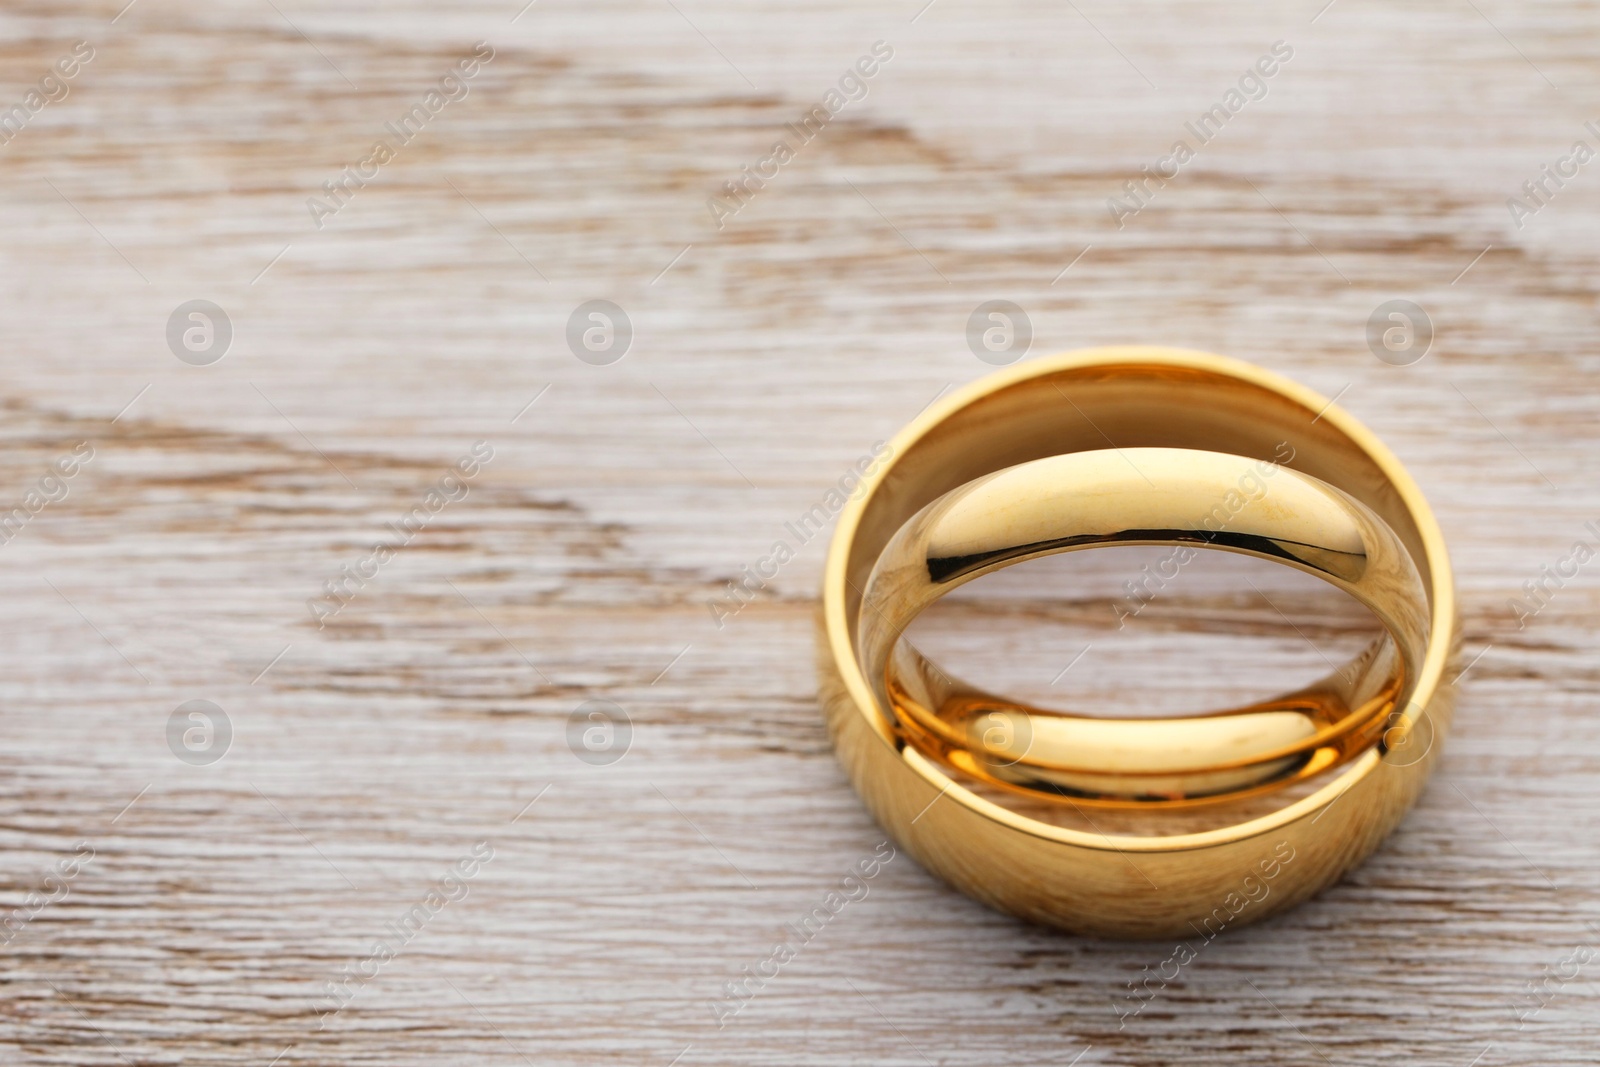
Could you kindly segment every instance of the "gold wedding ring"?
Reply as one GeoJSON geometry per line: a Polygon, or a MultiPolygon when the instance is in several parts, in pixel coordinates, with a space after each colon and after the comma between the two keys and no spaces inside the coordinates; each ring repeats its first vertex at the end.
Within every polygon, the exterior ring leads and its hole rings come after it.
{"type": "Polygon", "coordinates": [[[1455,651],[1457,629],[1450,567],[1436,523],[1415,484],[1384,446],[1347,414],[1305,388],[1242,362],[1203,353],[1132,347],[1088,350],[1027,363],[990,376],[930,407],[891,442],[890,456],[841,514],[827,563],[819,636],[822,700],[840,759],[869,808],[897,841],[929,868],[971,896],[1024,918],[1086,933],[1138,937],[1177,936],[1255,921],[1307,897],[1365,857],[1396,824],[1420,791],[1447,725],[1451,701],[1440,679],[1455,651]],[[1010,565],[1056,553],[1127,544],[1229,551],[1274,561],[1322,578],[1369,608],[1384,633],[1350,662],[1309,686],[1243,707],[1164,719],[1090,715],[1013,700],[952,678],[902,637],[919,613],[955,587],[1010,565]]]}

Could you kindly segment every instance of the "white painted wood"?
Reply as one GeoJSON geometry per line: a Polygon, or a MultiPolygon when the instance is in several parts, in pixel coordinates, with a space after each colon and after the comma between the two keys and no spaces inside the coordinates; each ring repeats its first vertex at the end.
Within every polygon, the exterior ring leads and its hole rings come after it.
{"type": "MultiPolygon", "coordinates": [[[[1587,566],[1522,630],[1507,603],[1597,521],[1594,319],[1600,172],[1590,163],[1518,230],[1505,200],[1587,133],[1600,28],[1596,5],[1160,4],[830,4],[782,8],[707,0],[592,5],[199,3],[122,0],[1,12],[0,103],[17,101],[81,38],[96,56],[0,153],[4,407],[0,502],[21,501],[55,458],[88,440],[95,456],[0,552],[1,905],[14,909],[85,841],[94,855],[4,947],[0,1032],[5,1062],[52,1064],[886,1064],[1592,1064],[1600,1005],[1591,962],[1518,1030],[1519,993],[1597,938],[1595,576],[1587,566]],[[1122,1030],[1114,1002],[1171,948],[1080,942],[988,913],[898,857],[723,1030],[711,1006],[882,839],[835,767],[814,701],[810,623],[823,546],[816,540],[720,632],[705,605],[860,455],[947,387],[985,372],[963,336],[972,309],[1000,297],[1028,310],[1035,351],[1146,340],[1235,353],[1334,394],[1403,456],[1438,508],[1460,574],[1470,669],[1441,772],[1405,825],[1367,865],[1293,914],[1219,940],[1122,1030]],[[1268,86],[1119,232],[1104,203],[1280,39],[1295,51],[1268,86]],[[853,102],[719,233],[704,205],[882,39],[895,53],[853,102]],[[495,450],[482,472],[320,632],[305,606],[480,439],[495,450]],[[319,231],[305,204],[482,39],[494,60],[319,231]],[[482,840],[495,854],[323,1030],[317,997],[482,840]],[[1382,364],[1363,339],[1372,309],[1397,296],[1422,303],[1438,330],[1432,352],[1412,367],[1382,364]],[[621,363],[590,367],[566,349],[567,315],[593,297],[626,307],[637,335],[621,363]],[[220,363],[190,367],[166,348],[167,316],[193,298],[222,305],[235,333],[220,363]],[[195,698],[225,708],[235,736],[221,763],[190,767],[167,748],[168,717],[195,698]],[[625,707],[634,735],[620,763],[591,767],[567,748],[568,716],[595,698],[625,707]]],[[[1182,701],[1223,665],[1303,678],[1318,660],[1265,606],[1200,582],[1073,669],[1082,693],[1113,700],[1128,664],[1153,705],[1182,701]]],[[[1060,601],[1010,600],[1003,584],[951,610],[1001,620],[972,653],[974,669],[1049,678],[1093,635],[1060,601]]],[[[1306,600],[1313,640],[1342,641],[1349,613],[1306,600]]]]}

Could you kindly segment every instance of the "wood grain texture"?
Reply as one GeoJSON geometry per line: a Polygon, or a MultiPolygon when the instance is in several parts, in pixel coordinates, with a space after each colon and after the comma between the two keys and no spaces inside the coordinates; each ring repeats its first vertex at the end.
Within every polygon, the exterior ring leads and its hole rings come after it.
{"type": "MultiPolygon", "coordinates": [[[[0,8],[0,109],[20,100],[78,39],[96,49],[69,88],[0,149],[3,394],[0,512],[23,500],[55,458],[88,440],[95,457],[1,549],[0,905],[14,910],[84,841],[94,856],[0,951],[0,1059],[31,1064],[1389,1064],[1594,1064],[1600,1007],[1592,962],[1519,1027],[1527,986],[1600,937],[1597,591],[1590,563],[1522,629],[1507,602],[1600,520],[1597,310],[1600,162],[1587,165],[1518,229],[1505,202],[1600,120],[1600,4],[1156,3],[838,3],[777,7],[725,0],[427,4],[22,0],[0,8]],[[1026,308],[1038,352],[1146,340],[1231,353],[1337,395],[1409,464],[1439,513],[1459,572],[1470,667],[1441,771],[1401,830],[1364,866],[1292,914],[1221,938],[1122,1027],[1114,1006],[1171,948],[1070,939],[986,912],[899,857],[723,1029],[711,1007],[881,839],[834,763],[814,698],[811,622],[823,546],[819,538],[720,630],[706,606],[860,455],[948,387],[988,370],[967,348],[967,316],[990,298],[1026,308]],[[895,54],[854,102],[719,231],[705,205],[880,38],[895,54]],[[1295,53],[1254,100],[1121,230],[1105,205],[1279,39],[1295,53]],[[495,59],[320,230],[306,205],[482,39],[495,59]],[[494,459],[320,631],[305,603],[380,540],[479,439],[494,459]],[[494,858],[322,1026],[318,999],[480,841],[494,858]],[[600,368],[576,360],[563,339],[569,313],[592,297],[622,304],[637,332],[626,359],[600,368]],[[1390,367],[1367,350],[1368,315],[1394,297],[1424,305],[1438,336],[1420,363],[1390,367]],[[220,363],[190,367],[167,350],[168,315],[193,298],[223,306],[235,336],[220,363]],[[568,748],[568,716],[597,698],[625,708],[634,732],[621,762],[592,767],[568,748]],[[200,698],[225,708],[234,738],[221,762],[191,767],[166,742],[173,709],[200,698]]],[[[1106,586],[999,584],[951,608],[940,625],[986,624],[964,667],[1044,682],[1095,641],[1062,686],[1114,700],[1131,671],[1145,700],[1172,707],[1254,669],[1308,677],[1360,620],[1284,586],[1311,647],[1259,600],[1199,575],[1123,633],[1107,632],[1106,586]]]]}

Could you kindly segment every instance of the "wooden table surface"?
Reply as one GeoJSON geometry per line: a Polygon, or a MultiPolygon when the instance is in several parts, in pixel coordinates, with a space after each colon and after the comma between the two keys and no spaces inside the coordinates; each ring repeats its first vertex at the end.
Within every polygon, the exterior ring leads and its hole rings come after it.
{"type": "MultiPolygon", "coordinates": [[[[1600,761],[1595,567],[1564,563],[1578,540],[1598,544],[1600,166],[1572,146],[1599,147],[1600,3],[1305,3],[835,2],[783,7],[719,0],[399,2],[62,0],[0,11],[0,274],[4,381],[0,816],[0,1060],[34,1064],[1434,1064],[1448,1066],[1600,1063],[1600,761]],[[945,390],[991,370],[968,345],[968,316],[989,299],[1016,302],[1032,323],[1029,356],[1091,344],[1151,342],[1233,353],[1338,397],[1395,449],[1429,494],[1454,551],[1470,665],[1440,769],[1415,811],[1373,859],[1304,907],[1216,941],[1136,1017],[1118,1020],[1129,985],[1172,954],[1170,945],[1096,943],[1022,925],[967,901],[900,855],[738,1014],[717,1024],[726,989],[883,840],[835,764],[815,700],[811,628],[824,541],[816,537],[736,616],[708,608],[853,462],[945,390]],[[878,43],[893,56],[719,228],[707,201],[752,167],[878,43]],[[1106,202],[1157,161],[1280,40],[1291,53],[1178,172],[1115,225],[1106,202]],[[1397,298],[1425,308],[1435,335],[1421,360],[1393,366],[1368,347],[1368,318],[1397,298]],[[624,308],[634,336],[620,361],[579,360],[567,340],[569,316],[595,298],[624,308]],[[1550,568],[1572,568],[1521,624],[1511,602],[1550,568]],[[483,41],[472,78],[441,81],[483,41]],[[618,725],[582,742],[597,707],[618,725]]],[[[1312,676],[1363,620],[1269,567],[1210,564],[1121,632],[1109,613],[1127,558],[977,586],[930,621],[927,641],[964,671],[1093,701],[1183,708],[1312,676]],[[1239,578],[1279,592],[1298,634],[1239,578]]]]}

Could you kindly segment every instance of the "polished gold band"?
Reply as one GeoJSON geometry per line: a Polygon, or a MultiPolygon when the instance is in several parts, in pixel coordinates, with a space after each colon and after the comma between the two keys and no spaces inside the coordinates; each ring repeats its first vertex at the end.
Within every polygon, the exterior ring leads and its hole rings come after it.
{"type": "Polygon", "coordinates": [[[1313,893],[1366,855],[1392,829],[1420,789],[1448,721],[1449,701],[1439,682],[1457,638],[1449,565],[1434,517],[1402,466],[1367,430],[1316,394],[1260,369],[1223,357],[1164,349],[1119,347],[1069,354],[1008,368],[932,406],[892,441],[891,457],[841,515],[827,564],[820,634],[822,697],[842,763],[879,822],[924,864],[972,896],[1027,918],[1081,931],[1123,936],[1160,936],[1258,919],[1313,893]],[[1224,714],[1161,721],[1096,720],[1009,701],[950,679],[899,638],[915,615],[954,585],[1023,559],[1105,543],[1187,544],[1264,556],[1319,575],[1369,606],[1387,633],[1347,670],[1305,690],[1224,714]],[[1260,499],[1228,507],[1225,523],[1205,520],[1251,464],[1276,464],[1260,499]],[[1259,880],[1272,859],[1271,891],[1243,915],[1232,910],[1244,878],[1259,880]]]}
{"type": "Polygon", "coordinates": [[[1426,594],[1410,556],[1387,525],[1363,504],[1318,479],[1237,456],[1196,450],[1133,448],[1073,453],[1036,460],[976,479],[936,499],[905,523],[883,550],[866,584],[858,624],[858,654],[881,708],[892,709],[909,735],[928,754],[1004,788],[1075,802],[1142,806],[1236,797],[1243,789],[1259,792],[1314,776],[1368,748],[1397,703],[1404,700],[1427,650],[1426,594]],[[1304,689],[1246,708],[1175,720],[1091,718],[1031,707],[959,682],[930,664],[900,636],[920,611],[959,585],[1006,566],[1040,556],[1113,544],[1193,545],[1262,557],[1312,573],[1349,593],[1375,613],[1389,635],[1344,669],[1304,689]]]}

